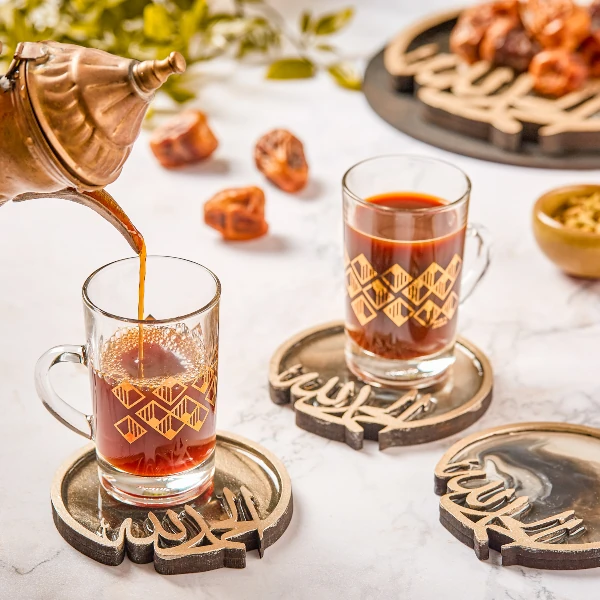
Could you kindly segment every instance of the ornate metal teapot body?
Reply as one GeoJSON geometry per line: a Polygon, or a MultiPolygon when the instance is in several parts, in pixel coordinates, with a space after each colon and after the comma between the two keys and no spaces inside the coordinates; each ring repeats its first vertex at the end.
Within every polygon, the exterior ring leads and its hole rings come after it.
{"type": "Polygon", "coordinates": [[[0,205],[12,199],[17,201],[42,197],[59,197],[75,201],[91,207],[120,229],[135,250],[140,251],[132,236],[137,232],[124,213],[109,195],[98,191],[117,179],[139,133],[142,120],[155,92],[170,75],[185,71],[185,61],[179,53],[173,53],[165,60],[140,62],[114,56],[103,51],[49,41],[19,44],[8,71],[0,80],[0,205]]]}

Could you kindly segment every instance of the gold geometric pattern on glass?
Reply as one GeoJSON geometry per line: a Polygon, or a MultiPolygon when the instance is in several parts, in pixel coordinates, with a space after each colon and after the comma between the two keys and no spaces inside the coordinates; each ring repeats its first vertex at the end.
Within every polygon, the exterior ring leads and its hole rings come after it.
{"type": "Polygon", "coordinates": [[[351,306],[360,324],[364,326],[367,323],[373,319],[376,318],[377,314],[371,307],[364,295],[360,295],[352,301],[351,306]]]}
{"type": "MultiPolygon", "coordinates": [[[[144,423],[162,435],[168,440],[172,440],[186,425],[197,431],[201,429],[210,411],[210,406],[201,403],[206,402],[214,407],[216,400],[216,373],[213,367],[206,366],[203,372],[189,387],[174,377],[167,379],[162,386],[153,391],[154,395],[163,402],[169,405],[169,408],[152,399],[140,408],[135,413],[144,423]],[[195,399],[186,392],[193,389],[201,393],[202,397],[195,399]]],[[[115,426],[122,436],[131,444],[144,435],[148,431],[131,414],[116,422],[115,426]]],[[[113,389],[113,393],[126,408],[131,408],[147,397],[129,382],[123,382],[113,389]]]]}
{"type": "Polygon", "coordinates": [[[194,429],[195,431],[199,431],[204,423],[209,413],[209,409],[186,395],[172,410],[172,413],[187,425],[194,429]]]}
{"type": "Polygon", "coordinates": [[[203,399],[207,401],[214,406],[216,399],[216,378],[214,369],[210,367],[206,367],[206,371],[197,379],[190,386],[204,395],[203,399]]]}
{"type": "Polygon", "coordinates": [[[351,261],[351,265],[361,285],[363,285],[373,278],[377,276],[377,272],[373,268],[372,266],[363,254],[361,254],[351,261]]]}
{"type": "Polygon", "coordinates": [[[365,295],[375,309],[380,309],[392,300],[394,299],[394,297],[386,286],[378,279],[376,279],[363,290],[365,295]]]}
{"type": "Polygon", "coordinates": [[[413,304],[419,305],[431,294],[431,290],[421,278],[414,281],[406,288],[402,290],[402,294],[408,298],[413,304]]]}
{"type": "Polygon", "coordinates": [[[445,272],[436,283],[433,288],[433,292],[436,296],[442,300],[445,300],[452,288],[454,284],[454,280],[445,272]]]}
{"type": "Polygon", "coordinates": [[[113,425],[116,426],[115,427],[128,443],[132,443],[144,435],[147,431],[144,427],[137,423],[131,416],[128,415],[113,425]]]}
{"type": "Polygon", "coordinates": [[[460,272],[462,261],[458,255],[455,255],[448,267],[433,287],[433,293],[441,299],[445,300],[450,292],[460,272]]]}
{"type": "Polygon", "coordinates": [[[204,394],[204,399],[214,406],[216,399],[216,378],[213,369],[209,367],[207,373],[196,380],[191,386],[193,388],[204,394]]]}
{"type": "Polygon", "coordinates": [[[355,297],[354,296],[361,291],[361,286],[354,272],[350,267],[346,271],[346,288],[351,299],[355,297]]]}
{"type": "Polygon", "coordinates": [[[380,311],[399,327],[412,319],[423,327],[434,328],[442,327],[454,317],[459,303],[458,295],[453,290],[461,271],[462,259],[455,253],[446,269],[434,262],[422,273],[414,279],[398,264],[391,265],[377,280],[377,272],[362,253],[350,261],[351,269],[346,270],[346,285],[352,308],[360,324],[364,325],[377,317],[380,311]]]}
{"type": "Polygon", "coordinates": [[[424,327],[432,327],[441,312],[441,308],[431,300],[429,300],[413,314],[413,318],[424,327]]]}
{"type": "Polygon", "coordinates": [[[173,439],[186,424],[178,418],[171,412],[162,407],[156,401],[152,401],[136,412],[136,415],[151,427],[169,440],[173,439]]]}
{"type": "Polygon", "coordinates": [[[432,263],[424,272],[407,287],[401,292],[415,304],[419,305],[428,297],[433,290],[435,285],[445,271],[436,263],[432,263]]]}
{"type": "Polygon", "coordinates": [[[457,294],[453,291],[450,296],[446,301],[442,307],[442,313],[450,319],[452,319],[457,309],[458,309],[459,301],[457,294]]]}
{"type": "Polygon", "coordinates": [[[164,384],[154,391],[154,395],[169,405],[174,404],[181,396],[185,391],[185,386],[180,383],[176,378],[170,376],[164,383],[164,384]]]}
{"type": "Polygon", "coordinates": [[[208,370],[207,373],[202,375],[191,384],[191,387],[203,394],[205,394],[207,391],[211,380],[212,370],[208,370]]]}
{"type": "Polygon", "coordinates": [[[111,390],[112,392],[123,405],[128,409],[134,406],[146,397],[145,395],[138,390],[132,385],[126,381],[121,383],[111,390]]]}
{"type": "Polygon", "coordinates": [[[462,263],[462,259],[458,255],[454,255],[454,256],[450,263],[446,269],[446,271],[451,278],[455,280],[457,277],[460,271],[462,263]]]}
{"type": "Polygon", "coordinates": [[[384,308],[383,311],[392,321],[395,325],[400,326],[404,324],[414,313],[414,309],[407,304],[402,298],[396,298],[396,300],[384,308]]]}
{"type": "Polygon", "coordinates": [[[395,264],[391,268],[384,272],[381,278],[386,282],[394,293],[397,293],[414,279],[403,269],[399,265],[395,264]]]}

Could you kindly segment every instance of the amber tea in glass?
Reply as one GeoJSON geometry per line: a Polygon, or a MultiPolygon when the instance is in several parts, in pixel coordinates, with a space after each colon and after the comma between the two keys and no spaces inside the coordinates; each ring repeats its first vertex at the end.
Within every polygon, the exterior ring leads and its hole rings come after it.
{"type": "Polygon", "coordinates": [[[346,331],[346,360],[350,369],[363,380],[382,385],[426,385],[443,374],[454,361],[454,347],[457,335],[457,314],[460,301],[470,293],[488,266],[488,246],[482,229],[467,225],[470,182],[460,170],[450,164],[430,158],[398,155],[369,159],[351,168],[343,178],[345,239],[346,331]],[[476,263],[467,276],[463,276],[464,247],[466,237],[472,237],[478,244],[476,263]]]}
{"type": "Polygon", "coordinates": [[[87,342],[85,346],[62,346],[51,349],[39,361],[36,370],[38,393],[51,412],[70,428],[95,441],[100,479],[103,486],[113,497],[130,504],[165,506],[178,504],[194,498],[210,488],[214,471],[214,453],[216,441],[216,402],[217,394],[219,281],[208,269],[190,261],[168,257],[148,256],[145,286],[145,307],[150,313],[144,320],[137,319],[139,259],[135,258],[118,261],[100,269],[88,278],[83,289],[87,342]],[[78,362],[88,365],[93,403],[93,415],[84,415],[59,398],[49,383],[49,368],[63,361],[78,362]]]}

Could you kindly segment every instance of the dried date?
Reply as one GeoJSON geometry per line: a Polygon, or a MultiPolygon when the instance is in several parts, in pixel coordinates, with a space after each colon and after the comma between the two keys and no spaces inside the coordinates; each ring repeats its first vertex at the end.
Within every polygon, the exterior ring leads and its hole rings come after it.
{"type": "Polygon", "coordinates": [[[218,146],[218,141],[208,124],[205,114],[197,110],[186,110],[160,126],[153,132],[150,142],[150,148],[163,167],[172,168],[195,163],[205,159],[211,155],[218,146]]]}
{"type": "Polygon", "coordinates": [[[308,166],[305,156],[302,142],[289,131],[282,129],[276,129],[262,136],[256,144],[254,154],[256,166],[269,180],[282,190],[292,193],[299,191],[304,188],[308,180],[308,166]]]}
{"type": "Polygon", "coordinates": [[[591,19],[591,28],[593,32],[600,31],[600,0],[595,0],[589,5],[588,9],[591,19]]]}
{"type": "Polygon", "coordinates": [[[555,97],[559,97],[580,88],[588,77],[588,67],[580,56],[561,49],[543,51],[535,56],[531,62],[529,70],[534,82],[534,89],[541,94],[555,97]]]}
{"type": "Polygon", "coordinates": [[[575,4],[570,0],[526,0],[521,3],[521,19],[527,32],[536,39],[544,49],[561,48],[571,52],[576,50],[583,40],[589,36],[591,29],[591,18],[588,10],[575,4]]]}
{"type": "Polygon", "coordinates": [[[539,44],[529,36],[518,20],[511,18],[502,18],[495,21],[488,29],[481,44],[480,53],[482,59],[497,65],[510,67],[519,73],[527,70],[534,55],[541,50],[539,44]]]}
{"type": "Polygon", "coordinates": [[[496,19],[509,19],[518,20],[518,5],[517,0],[499,1],[477,5],[467,9],[462,12],[450,36],[450,50],[471,65],[481,59],[480,52],[480,47],[488,29],[492,26],[496,19]]]}
{"type": "Polygon", "coordinates": [[[586,39],[580,47],[579,51],[589,70],[589,74],[593,77],[600,77],[600,38],[599,34],[595,34],[586,39]]]}
{"type": "Polygon", "coordinates": [[[206,224],[220,232],[225,240],[249,240],[257,238],[266,234],[268,230],[268,225],[264,217],[265,195],[259,187],[246,187],[244,188],[233,188],[224,190],[218,193],[204,204],[204,218],[206,224]]]}

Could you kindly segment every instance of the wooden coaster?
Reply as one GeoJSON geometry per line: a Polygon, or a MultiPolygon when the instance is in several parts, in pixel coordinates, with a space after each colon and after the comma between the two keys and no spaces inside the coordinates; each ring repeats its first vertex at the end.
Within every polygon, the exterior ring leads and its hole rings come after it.
{"type": "Polygon", "coordinates": [[[471,66],[463,65],[448,49],[450,33],[460,12],[453,10],[426,18],[403,31],[380,53],[372,59],[366,71],[363,89],[369,103],[382,118],[401,131],[415,138],[448,151],[490,161],[523,166],[565,169],[594,169],[598,167],[600,147],[600,120],[595,117],[600,107],[600,80],[591,80],[584,88],[558,99],[540,97],[531,92],[532,83],[528,73],[516,77],[510,69],[502,67],[494,68],[482,61],[471,66]]]}
{"type": "Polygon", "coordinates": [[[366,385],[355,377],[347,368],[344,356],[345,335],[343,322],[333,322],[304,331],[286,342],[278,349],[271,360],[269,381],[271,400],[277,404],[293,403],[297,426],[325,438],[343,442],[357,450],[362,448],[364,439],[378,440],[380,450],[390,447],[424,443],[447,437],[470,426],[484,414],[492,399],[493,376],[491,366],[485,355],[467,340],[460,338],[456,346],[456,361],[446,379],[429,388],[406,391],[366,385]]]}
{"type": "Polygon", "coordinates": [[[518,565],[548,569],[580,569],[600,566],[600,510],[597,503],[600,492],[600,430],[584,426],[558,423],[524,423],[494,428],[471,435],[452,446],[439,462],[435,471],[435,491],[440,496],[440,521],[458,540],[474,549],[477,557],[484,560],[489,557],[489,548],[500,551],[503,565],[518,565]]]}
{"type": "Polygon", "coordinates": [[[115,566],[122,562],[126,554],[135,563],[154,562],[155,570],[164,575],[206,571],[223,567],[245,568],[247,550],[258,549],[260,556],[283,535],[292,517],[292,491],[289,476],[283,464],[272,454],[258,445],[241,437],[227,433],[217,433],[216,468],[213,491],[186,505],[169,509],[144,509],[122,504],[108,495],[99,484],[94,444],[88,445],[68,460],[55,474],[51,495],[54,522],[61,536],[77,550],[99,562],[115,566]]]}

